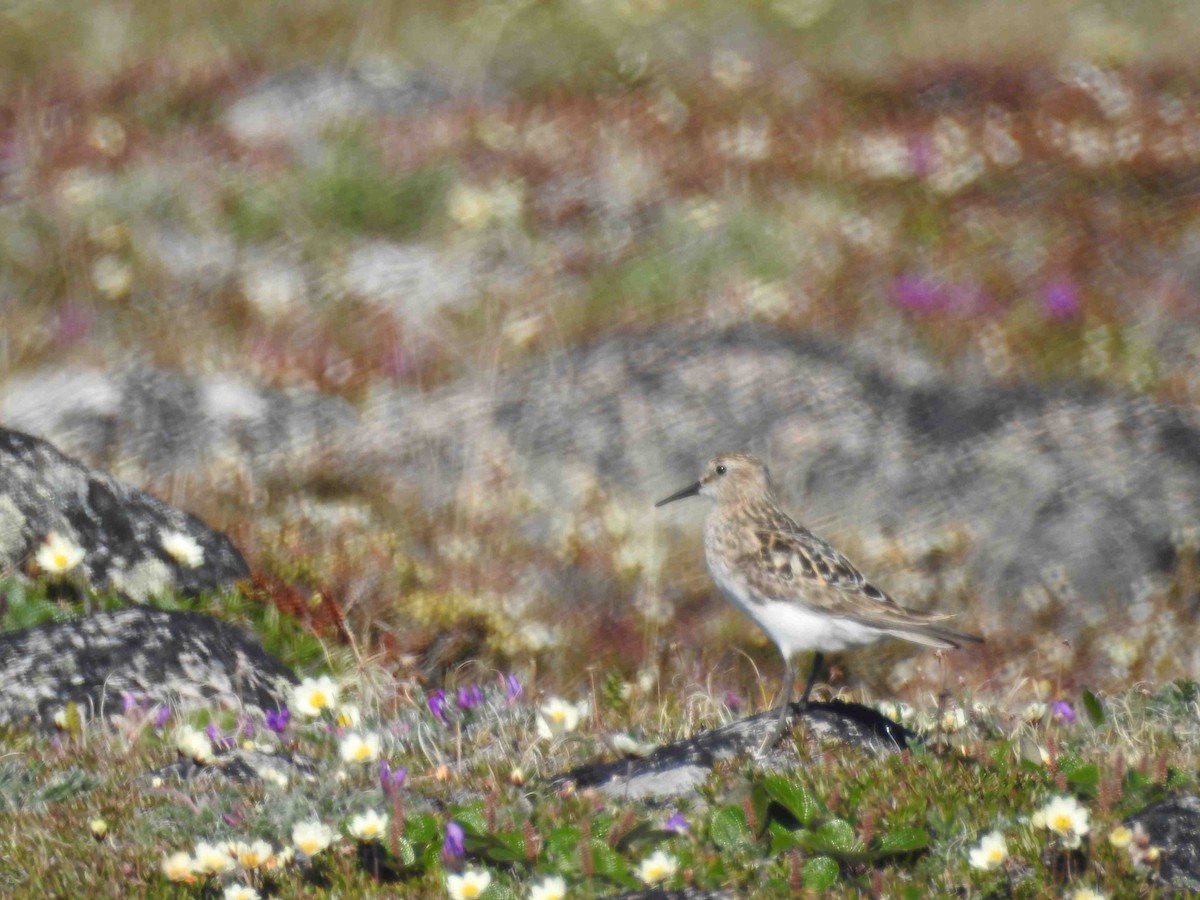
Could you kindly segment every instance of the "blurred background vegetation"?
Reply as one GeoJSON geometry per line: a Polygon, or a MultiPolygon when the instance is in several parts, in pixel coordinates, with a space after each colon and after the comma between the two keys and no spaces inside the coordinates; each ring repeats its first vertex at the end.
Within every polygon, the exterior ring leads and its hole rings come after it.
{"type": "MultiPolygon", "coordinates": [[[[754,323],[925,355],[950,377],[1007,383],[1075,380],[1190,405],[1200,400],[1200,203],[1200,97],[1195,76],[1196,3],[787,1],[740,3],[610,0],[341,4],[323,1],[175,3],[8,0],[0,19],[0,379],[65,365],[119,366],[133,359],[187,372],[232,372],[275,386],[304,386],[359,402],[380,382],[420,391],[614,333],[664,322],[754,323]]],[[[290,612],[305,610],[310,596],[353,600],[348,622],[365,652],[405,655],[471,620],[450,660],[491,653],[504,660],[547,649],[549,631],[525,628],[520,639],[499,632],[496,595],[519,595],[515,562],[562,563],[516,535],[498,541],[494,518],[477,517],[470,531],[453,512],[420,510],[365,487],[333,517],[291,505],[279,484],[251,511],[237,484],[172,484],[173,499],[234,533],[260,575],[259,589],[290,612]],[[398,598],[424,631],[421,640],[387,623],[398,598]]],[[[639,531],[600,503],[585,551],[575,547],[571,563],[601,569],[612,595],[637,595],[639,531]]],[[[576,642],[575,658],[606,654],[632,669],[652,658],[658,626],[611,624],[596,644],[576,642]]],[[[712,589],[695,579],[696,603],[712,589]]]]}

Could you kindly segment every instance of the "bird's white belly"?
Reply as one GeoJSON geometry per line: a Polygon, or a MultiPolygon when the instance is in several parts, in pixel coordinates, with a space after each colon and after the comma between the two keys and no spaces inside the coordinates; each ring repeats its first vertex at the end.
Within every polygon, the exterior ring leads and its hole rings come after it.
{"type": "Polygon", "coordinates": [[[790,658],[803,651],[837,652],[874,643],[888,635],[878,628],[812,610],[795,601],[764,600],[751,599],[748,589],[740,580],[732,578],[713,566],[713,575],[723,593],[775,643],[786,658],[790,658]]]}

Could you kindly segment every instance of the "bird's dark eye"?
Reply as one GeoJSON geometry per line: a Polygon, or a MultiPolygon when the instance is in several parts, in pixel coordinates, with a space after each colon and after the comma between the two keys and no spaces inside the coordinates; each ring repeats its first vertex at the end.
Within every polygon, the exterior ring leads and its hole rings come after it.
{"type": "Polygon", "coordinates": [[[715,469],[717,475],[722,476],[726,473],[727,469],[725,465],[718,465],[715,469]]]}

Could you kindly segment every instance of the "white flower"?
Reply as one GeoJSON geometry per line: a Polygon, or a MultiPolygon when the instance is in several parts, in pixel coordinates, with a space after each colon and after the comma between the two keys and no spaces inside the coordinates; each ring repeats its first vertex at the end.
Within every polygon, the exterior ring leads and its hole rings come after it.
{"type": "Polygon", "coordinates": [[[318,821],[311,821],[296,824],[292,831],[292,839],[297,848],[308,856],[314,856],[328,847],[333,839],[333,832],[330,827],[318,821]]]}
{"type": "Polygon", "coordinates": [[[235,862],[229,851],[228,845],[224,843],[215,843],[201,842],[196,845],[194,856],[195,865],[194,869],[198,874],[209,875],[219,875],[232,870],[235,866],[235,862]]]}
{"type": "Polygon", "coordinates": [[[1118,825],[1109,833],[1109,841],[1112,846],[1118,849],[1124,849],[1130,846],[1133,839],[1133,831],[1125,825],[1118,825]]]}
{"type": "Polygon", "coordinates": [[[675,858],[659,850],[641,862],[638,868],[637,874],[640,880],[648,885],[658,884],[672,877],[679,866],[675,858]]]}
{"type": "Polygon", "coordinates": [[[942,730],[946,732],[952,733],[962,729],[965,725],[967,720],[966,713],[964,709],[958,707],[943,712],[942,721],[942,730]]]}
{"type": "Polygon", "coordinates": [[[546,740],[560,734],[574,731],[578,726],[581,714],[585,707],[573,704],[560,698],[555,697],[550,699],[546,704],[541,707],[538,722],[538,731],[540,736],[546,740]]]}
{"type": "Polygon", "coordinates": [[[291,708],[298,713],[307,717],[316,717],[326,710],[332,710],[337,706],[339,695],[338,687],[329,676],[325,675],[315,679],[306,678],[293,688],[291,708]]]}
{"type": "Polygon", "coordinates": [[[274,768],[261,770],[260,776],[265,784],[272,784],[280,788],[287,788],[289,784],[289,779],[287,775],[274,768]]]}
{"type": "Polygon", "coordinates": [[[1005,837],[999,831],[992,831],[981,839],[979,845],[970,849],[969,854],[970,865],[974,868],[985,870],[991,870],[999,867],[1007,860],[1009,855],[1005,837]]]}
{"type": "Polygon", "coordinates": [[[546,878],[540,883],[531,887],[528,900],[563,900],[566,894],[566,887],[565,880],[559,876],[551,876],[546,878]]]}
{"type": "Polygon", "coordinates": [[[480,897],[490,884],[491,876],[488,871],[467,869],[460,875],[451,874],[447,878],[447,889],[452,900],[469,900],[480,897]]]}
{"type": "Polygon", "coordinates": [[[1040,721],[1045,717],[1047,710],[1047,705],[1042,702],[1032,702],[1025,707],[1021,714],[1023,719],[1030,723],[1035,723],[1040,721]]]}
{"type": "Polygon", "coordinates": [[[162,860],[161,868],[166,878],[171,881],[189,883],[195,881],[195,862],[191,856],[185,852],[181,851],[169,855],[162,860]]]}
{"type": "Polygon", "coordinates": [[[232,854],[240,865],[248,869],[263,867],[269,863],[273,854],[271,845],[262,839],[249,843],[240,841],[233,844],[231,848],[232,854]]]}
{"type": "Polygon", "coordinates": [[[336,724],[341,727],[358,727],[361,723],[361,712],[358,706],[353,704],[345,704],[338,707],[336,718],[336,724]]]}
{"type": "Polygon", "coordinates": [[[203,765],[212,761],[214,756],[211,742],[205,733],[189,726],[182,726],[175,732],[175,746],[182,755],[191,759],[198,764],[203,765]]]}
{"type": "Polygon", "coordinates": [[[58,574],[66,572],[77,566],[84,558],[84,551],[69,539],[52,530],[36,553],[35,560],[39,568],[44,572],[51,574],[58,574]]]}
{"type": "Polygon", "coordinates": [[[365,736],[358,733],[349,733],[340,744],[340,756],[344,762],[372,762],[379,758],[380,752],[380,740],[377,734],[369,734],[365,736]]]}
{"type": "Polygon", "coordinates": [[[348,830],[351,836],[360,841],[367,842],[380,840],[385,834],[388,823],[388,816],[372,810],[356,815],[349,823],[348,830]]]}
{"type": "Polygon", "coordinates": [[[166,553],[179,564],[191,568],[195,568],[202,564],[204,557],[204,550],[195,539],[188,535],[181,532],[169,531],[160,532],[161,544],[166,553]]]}
{"type": "Polygon", "coordinates": [[[112,254],[105,254],[97,258],[93,264],[91,272],[92,281],[100,293],[111,299],[118,299],[128,295],[133,283],[133,271],[130,265],[118,257],[112,254]]]}
{"type": "Polygon", "coordinates": [[[223,895],[224,900],[259,900],[260,896],[259,892],[255,888],[236,882],[225,888],[223,895]]]}
{"type": "Polygon", "coordinates": [[[1082,836],[1089,832],[1089,812],[1071,795],[1055,797],[1032,817],[1031,822],[1035,828],[1043,828],[1047,829],[1062,839],[1063,845],[1070,849],[1080,846],[1082,836]]]}

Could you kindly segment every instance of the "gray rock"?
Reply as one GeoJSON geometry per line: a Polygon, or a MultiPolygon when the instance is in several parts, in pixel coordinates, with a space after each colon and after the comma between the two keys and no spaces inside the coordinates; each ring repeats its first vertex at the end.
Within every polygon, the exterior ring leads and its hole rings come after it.
{"type": "Polygon", "coordinates": [[[82,560],[68,574],[98,588],[113,588],[138,601],[167,590],[191,593],[218,588],[250,574],[242,555],[226,536],[208,527],[197,518],[62,454],[47,442],[19,432],[0,427],[0,469],[5,475],[0,487],[0,567],[19,568],[36,555],[40,546],[54,533],[83,551],[82,560]],[[191,542],[196,559],[169,552],[171,535],[191,542]]]}
{"type": "MultiPolygon", "coordinates": [[[[572,781],[579,788],[594,787],[603,793],[627,800],[655,799],[662,800],[692,793],[707,780],[716,762],[741,756],[756,755],[776,727],[778,715],[772,710],[700,733],[690,738],[660,747],[644,757],[581,766],[551,780],[556,787],[572,781]]],[[[874,755],[904,750],[917,736],[873,709],[857,704],[833,701],[826,703],[811,703],[805,711],[793,703],[793,714],[803,720],[803,737],[815,743],[827,742],[857,746],[874,755]]],[[[796,763],[791,743],[786,737],[758,757],[764,766],[784,766],[796,763]]]]}
{"type": "Polygon", "coordinates": [[[284,74],[268,75],[240,96],[223,115],[223,123],[236,138],[247,143],[278,142],[303,144],[316,138],[323,128],[367,118],[409,115],[445,101],[450,93],[426,75],[385,70],[367,71],[300,68],[284,74]]]}
{"type": "MultiPolygon", "coordinates": [[[[921,551],[967,538],[971,581],[997,625],[1010,621],[1013,597],[1027,591],[1030,603],[1089,598],[1070,620],[1081,625],[1128,601],[1144,577],[1170,570],[1200,523],[1200,427],[1195,410],[1156,404],[1144,398],[1077,388],[963,386],[944,380],[916,385],[892,377],[886,365],[851,355],[841,346],[748,327],[719,333],[673,329],[606,339],[505,376],[465,381],[426,395],[381,391],[364,413],[367,435],[356,447],[375,450],[383,467],[428,466],[439,478],[424,480],[429,488],[485,479],[497,461],[514,470],[548,508],[568,506],[594,482],[615,494],[649,503],[695,478],[703,461],[718,450],[745,449],[763,456],[801,522],[834,540],[848,532],[868,546],[896,538],[921,551]]],[[[705,505],[697,503],[666,520],[698,525],[705,505]]],[[[944,576],[923,589],[944,592],[944,576]]]]}
{"type": "Polygon", "coordinates": [[[286,706],[289,687],[297,681],[293,673],[243,631],[204,614],[136,606],[58,623],[51,623],[0,636],[0,726],[36,719],[46,728],[53,728],[53,716],[73,701],[88,718],[121,712],[123,694],[142,695],[178,710],[223,705],[264,712],[286,706]]]}
{"type": "Polygon", "coordinates": [[[318,772],[318,765],[311,758],[287,752],[266,753],[235,747],[216,752],[211,762],[201,765],[190,759],[181,759],[153,770],[139,777],[139,781],[146,783],[157,779],[186,782],[193,785],[225,782],[248,783],[260,783],[273,772],[291,779],[314,779],[318,772]]]}
{"type": "Polygon", "coordinates": [[[231,375],[197,378],[142,366],[132,366],[114,374],[76,367],[41,371],[7,381],[0,396],[0,418],[10,427],[24,430],[95,463],[162,476],[192,471],[210,463],[230,463],[263,473],[280,464],[317,460],[326,448],[336,446],[357,417],[346,401],[303,390],[284,392],[263,388],[231,375]]]}
{"type": "Polygon", "coordinates": [[[1200,797],[1193,795],[1183,795],[1151,804],[1126,819],[1126,823],[1137,831],[1139,825],[1149,839],[1149,845],[1160,849],[1162,853],[1157,870],[1157,879],[1179,890],[1200,891],[1200,797]]]}

